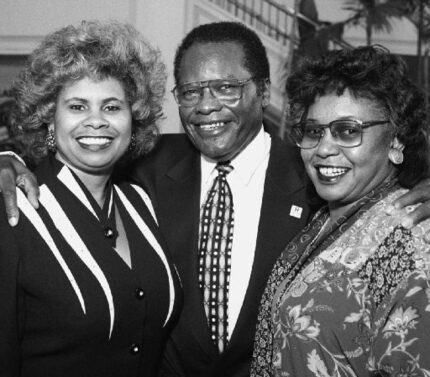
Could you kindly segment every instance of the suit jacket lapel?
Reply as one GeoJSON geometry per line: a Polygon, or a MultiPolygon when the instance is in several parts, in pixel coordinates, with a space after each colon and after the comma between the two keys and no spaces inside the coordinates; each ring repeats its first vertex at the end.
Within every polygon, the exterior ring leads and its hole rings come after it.
{"type": "Polygon", "coordinates": [[[164,198],[158,201],[159,210],[163,214],[160,218],[160,226],[163,230],[175,262],[180,272],[184,293],[184,307],[182,315],[182,321],[188,321],[187,327],[194,333],[196,340],[201,344],[203,351],[211,355],[216,351],[208,330],[204,308],[198,283],[198,245],[200,210],[200,183],[201,177],[200,156],[194,149],[161,177],[157,189],[159,198],[164,198]]]}
{"type": "Polygon", "coordinates": [[[276,258],[292,237],[296,235],[306,224],[310,213],[306,197],[303,195],[306,193],[305,172],[300,158],[295,147],[289,146],[286,142],[274,137],[273,136],[269,164],[266,176],[265,185],[256,246],[256,258],[263,256],[268,252],[275,252],[276,258]],[[300,217],[291,216],[291,211],[292,205],[302,209],[300,217]]]}
{"type": "Polygon", "coordinates": [[[253,341],[248,338],[254,336],[256,315],[262,294],[269,274],[276,260],[288,242],[307,222],[309,215],[309,210],[307,206],[305,184],[301,167],[301,162],[296,150],[285,142],[273,136],[272,141],[268,169],[266,174],[263,199],[259,224],[254,261],[249,284],[242,308],[229,347],[242,343],[242,348],[246,341],[253,341]],[[290,215],[290,210],[293,205],[303,208],[300,219],[290,215]]]}

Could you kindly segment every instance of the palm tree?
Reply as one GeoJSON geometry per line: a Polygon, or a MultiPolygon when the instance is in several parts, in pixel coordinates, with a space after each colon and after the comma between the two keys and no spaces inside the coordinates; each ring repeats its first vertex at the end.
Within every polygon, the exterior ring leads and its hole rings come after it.
{"type": "MultiPolygon", "coordinates": [[[[428,99],[430,95],[429,79],[429,61],[430,23],[430,0],[405,0],[404,15],[417,27],[417,50],[418,68],[417,83],[421,85],[428,99]],[[426,45],[424,53],[422,52],[423,44],[426,45]]],[[[429,103],[427,103],[427,117],[430,121],[429,103]]]]}
{"type": "Polygon", "coordinates": [[[404,8],[405,4],[403,0],[345,0],[345,5],[344,9],[352,11],[353,15],[342,23],[346,24],[352,24],[361,25],[365,28],[367,45],[372,44],[372,35],[374,31],[381,31],[390,32],[392,28],[391,23],[391,18],[399,18],[403,16],[404,8]]]}
{"type": "MultiPolygon", "coordinates": [[[[405,0],[404,7],[404,16],[408,18],[415,26],[417,29],[417,46],[418,68],[418,82],[421,82],[422,72],[422,59],[423,55],[422,50],[423,44],[427,44],[430,40],[430,0],[405,0]]],[[[428,50],[427,53],[428,56],[428,50]]]]}

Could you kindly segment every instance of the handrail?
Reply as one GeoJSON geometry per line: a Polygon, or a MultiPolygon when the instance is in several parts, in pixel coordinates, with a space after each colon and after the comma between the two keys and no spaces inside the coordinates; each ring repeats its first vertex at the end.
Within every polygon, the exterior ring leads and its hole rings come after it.
{"type": "MultiPolygon", "coordinates": [[[[248,23],[263,33],[285,45],[292,39],[296,45],[300,42],[298,38],[292,38],[290,34],[292,32],[288,29],[290,26],[290,21],[295,15],[295,11],[288,7],[278,4],[271,0],[208,0],[216,4],[237,17],[241,18],[243,22],[248,23]]],[[[314,27],[316,32],[320,32],[327,27],[326,23],[315,21],[298,12],[296,16],[310,26],[314,27]]],[[[341,39],[330,36],[329,39],[331,43],[342,48],[351,48],[351,45],[341,39]]],[[[336,25],[329,25],[332,27],[336,25]]]]}
{"type": "Polygon", "coordinates": [[[256,0],[251,0],[251,6],[248,6],[249,1],[245,0],[209,0],[209,1],[218,5],[230,13],[234,14],[236,17],[241,18],[244,22],[249,24],[270,37],[275,39],[285,45],[288,40],[292,39],[287,30],[286,23],[287,25],[287,13],[281,11],[282,9],[278,5],[271,2],[263,1],[257,1],[260,9],[256,9],[256,0]],[[272,22],[271,23],[272,11],[271,7],[277,11],[276,18],[277,23],[280,24],[279,14],[283,14],[285,27],[282,29],[272,22]],[[269,8],[265,6],[264,3],[268,4],[269,8]],[[265,18],[263,13],[267,13],[265,18]]]}

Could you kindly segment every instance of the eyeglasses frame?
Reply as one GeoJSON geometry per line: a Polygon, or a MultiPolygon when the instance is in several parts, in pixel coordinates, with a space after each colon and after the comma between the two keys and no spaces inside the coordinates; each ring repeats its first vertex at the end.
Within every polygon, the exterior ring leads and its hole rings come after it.
{"type": "Polygon", "coordinates": [[[207,87],[213,97],[219,101],[224,102],[218,98],[213,92],[211,86],[210,86],[212,82],[225,81],[229,81],[239,85],[240,87],[240,96],[234,101],[239,101],[243,95],[243,87],[251,81],[256,79],[255,75],[250,77],[251,78],[238,80],[239,79],[217,79],[201,81],[190,82],[175,86],[171,91],[175,99],[175,100],[179,107],[193,107],[198,105],[201,100],[203,96],[203,90],[201,91],[200,96],[196,104],[189,105],[185,105],[180,103],[178,97],[176,93],[178,88],[186,85],[190,85],[194,84],[200,88],[203,89],[207,87]]]}
{"type": "MultiPolygon", "coordinates": [[[[356,123],[360,128],[360,140],[359,144],[352,146],[344,146],[337,143],[339,147],[346,148],[353,148],[357,147],[361,145],[363,140],[363,130],[374,126],[379,125],[385,124],[390,122],[390,120],[368,121],[364,121],[353,119],[337,119],[327,124],[319,124],[318,127],[324,130],[327,128],[329,129],[332,136],[333,134],[331,128],[332,124],[336,122],[346,121],[350,121],[356,123]]],[[[315,146],[309,147],[303,147],[291,136],[290,136],[293,140],[296,145],[301,149],[312,149],[317,147],[321,141],[325,134],[325,130],[320,136],[315,146]]],[[[297,129],[305,122],[302,121],[292,126],[292,129],[297,129]]],[[[290,135],[292,134],[290,131],[290,135]]]]}

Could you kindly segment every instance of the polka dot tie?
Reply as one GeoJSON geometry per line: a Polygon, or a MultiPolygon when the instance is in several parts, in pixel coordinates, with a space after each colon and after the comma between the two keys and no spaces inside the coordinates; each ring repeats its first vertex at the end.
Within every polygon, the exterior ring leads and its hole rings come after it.
{"type": "Polygon", "coordinates": [[[233,200],[231,191],[226,177],[234,168],[227,163],[217,163],[218,175],[215,179],[203,208],[200,226],[199,271],[199,284],[203,294],[204,305],[212,338],[220,353],[224,351],[228,341],[228,297],[234,222],[233,200]]]}

